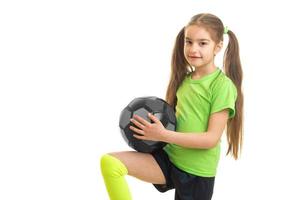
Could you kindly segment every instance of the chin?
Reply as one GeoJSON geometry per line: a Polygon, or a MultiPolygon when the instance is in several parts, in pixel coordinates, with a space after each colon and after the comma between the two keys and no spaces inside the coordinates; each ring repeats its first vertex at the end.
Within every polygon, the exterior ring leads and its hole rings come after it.
{"type": "Polygon", "coordinates": [[[190,62],[189,61],[190,65],[197,67],[197,66],[201,66],[205,63],[199,62],[190,62]]]}
{"type": "Polygon", "coordinates": [[[197,64],[191,65],[195,68],[201,68],[207,65],[202,63],[201,64],[197,64]]]}

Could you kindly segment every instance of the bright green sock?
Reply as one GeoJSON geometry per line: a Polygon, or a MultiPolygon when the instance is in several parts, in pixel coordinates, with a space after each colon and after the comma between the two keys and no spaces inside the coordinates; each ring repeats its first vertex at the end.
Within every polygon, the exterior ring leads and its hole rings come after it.
{"type": "Polygon", "coordinates": [[[107,191],[111,200],[130,200],[132,199],[128,185],[125,179],[125,175],[129,174],[128,173],[126,166],[119,160],[111,155],[106,154],[101,157],[101,166],[102,176],[103,176],[107,191]]]}

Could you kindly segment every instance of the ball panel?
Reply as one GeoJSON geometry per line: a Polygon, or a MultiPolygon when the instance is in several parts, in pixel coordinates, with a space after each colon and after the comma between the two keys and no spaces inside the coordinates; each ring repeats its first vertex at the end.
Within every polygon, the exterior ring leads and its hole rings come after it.
{"type": "Polygon", "coordinates": [[[141,140],[141,142],[145,143],[147,145],[152,146],[156,144],[158,142],[154,141],[146,140],[141,140]]]}
{"type": "Polygon", "coordinates": [[[120,128],[123,129],[128,125],[128,122],[130,122],[130,118],[132,117],[132,113],[127,106],[121,113],[119,123],[120,128]]]}
{"type": "Polygon", "coordinates": [[[170,130],[175,131],[175,127],[176,128],[174,124],[170,123],[168,123],[166,127],[166,129],[170,130]]]}
{"type": "Polygon", "coordinates": [[[149,111],[144,108],[140,108],[132,113],[134,114],[132,115],[137,115],[141,117],[146,120],[146,121],[151,122],[148,116],[148,113],[151,111],[149,111]]]}
{"type": "Polygon", "coordinates": [[[145,98],[140,97],[138,98],[137,98],[131,101],[128,105],[129,108],[131,108],[131,110],[136,110],[142,107],[144,107],[145,103],[145,98]]]}
{"type": "Polygon", "coordinates": [[[121,134],[123,138],[128,145],[130,145],[130,140],[128,138],[130,138],[130,136],[128,137],[128,135],[127,135],[125,130],[123,129],[121,129],[121,134]]]}
{"type": "Polygon", "coordinates": [[[150,146],[145,143],[141,141],[136,141],[138,142],[133,142],[133,148],[138,151],[141,152],[145,153],[149,153],[153,151],[152,150],[151,146],[150,146]]]}
{"type": "Polygon", "coordinates": [[[153,112],[162,111],[164,106],[164,102],[160,101],[158,100],[160,99],[155,98],[157,99],[150,99],[146,100],[145,106],[150,107],[153,112]]]}
{"type": "Polygon", "coordinates": [[[163,113],[157,112],[159,113],[156,113],[152,114],[160,120],[162,120],[164,117],[163,113]]]}
{"type": "Polygon", "coordinates": [[[165,111],[168,116],[169,120],[174,124],[176,123],[176,118],[175,111],[173,110],[171,106],[167,105],[165,107],[165,111]]]}

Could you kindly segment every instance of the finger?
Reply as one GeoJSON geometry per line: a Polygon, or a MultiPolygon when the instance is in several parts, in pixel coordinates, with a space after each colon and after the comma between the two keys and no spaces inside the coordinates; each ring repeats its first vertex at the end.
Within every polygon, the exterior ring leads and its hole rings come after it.
{"type": "Polygon", "coordinates": [[[141,117],[137,115],[132,116],[143,125],[146,126],[148,126],[152,124],[148,122],[148,121],[141,117]]]}
{"type": "Polygon", "coordinates": [[[150,113],[148,113],[149,118],[154,122],[156,123],[160,123],[160,120],[154,115],[150,113]]]}
{"type": "Polygon", "coordinates": [[[134,137],[138,139],[145,140],[146,137],[135,134],[133,134],[134,137]]]}
{"type": "Polygon", "coordinates": [[[135,132],[140,134],[143,135],[144,135],[144,131],[139,129],[132,126],[128,127],[135,132]]]}
{"type": "Polygon", "coordinates": [[[145,128],[143,127],[145,126],[141,124],[141,123],[134,119],[130,119],[131,122],[135,125],[141,129],[145,128]]]}

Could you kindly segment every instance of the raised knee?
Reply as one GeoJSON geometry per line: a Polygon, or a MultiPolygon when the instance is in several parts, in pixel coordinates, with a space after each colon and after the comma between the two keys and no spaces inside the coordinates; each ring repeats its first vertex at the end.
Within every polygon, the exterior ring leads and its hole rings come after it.
{"type": "Polygon", "coordinates": [[[118,177],[128,174],[127,168],[126,167],[120,160],[113,156],[108,154],[104,154],[106,155],[101,156],[100,161],[101,171],[103,176],[118,177]]]}

